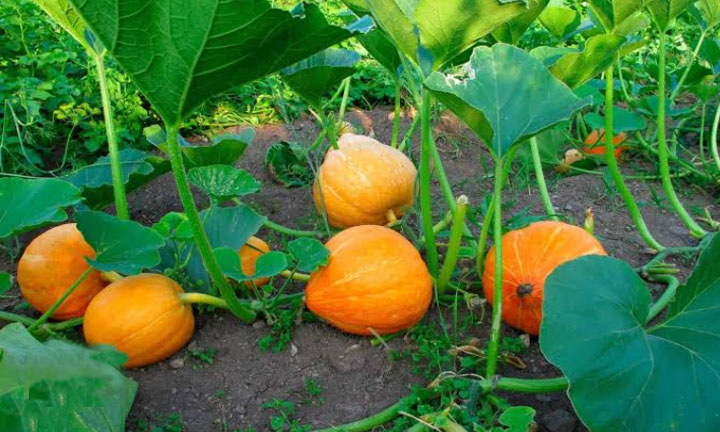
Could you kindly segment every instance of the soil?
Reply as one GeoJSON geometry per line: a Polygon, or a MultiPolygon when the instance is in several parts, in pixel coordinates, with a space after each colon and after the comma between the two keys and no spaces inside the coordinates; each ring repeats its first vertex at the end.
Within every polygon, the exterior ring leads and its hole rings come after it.
{"type": "MultiPolygon", "coordinates": [[[[252,326],[243,325],[227,314],[200,314],[192,344],[170,359],[159,364],[128,372],[140,385],[131,416],[129,430],[138,430],[136,424],[175,414],[180,414],[190,432],[223,431],[251,427],[258,431],[269,430],[269,419],[274,413],[262,407],[264,403],[279,399],[292,401],[297,406],[293,418],[314,428],[340,424],[368,416],[392,404],[409,392],[412,385],[425,385],[424,379],[411,374],[409,361],[392,361],[388,348],[371,346],[368,339],[344,334],[322,323],[303,323],[295,330],[290,348],[278,353],[260,351],[257,341],[269,333],[262,321],[252,326]],[[192,356],[190,351],[217,349],[214,361],[204,362],[192,356]],[[312,398],[305,389],[308,378],[323,388],[319,397],[312,398]]],[[[595,217],[596,233],[609,253],[638,267],[652,257],[635,231],[619,197],[608,192],[600,176],[549,177],[552,199],[559,212],[572,223],[582,224],[586,209],[592,207],[595,217]]],[[[310,120],[302,120],[291,126],[268,126],[257,129],[257,136],[239,164],[263,183],[263,191],[246,200],[275,222],[298,228],[314,228],[317,222],[310,189],[287,189],[273,182],[262,163],[267,146],[280,139],[311,142],[317,131],[310,120]]],[[[477,206],[491,190],[492,163],[489,156],[469,131],[450,117],[440,119],[436,132],[437,140],[454,192],[464,194],[477,206]]],[[[652,198],[651,187],[662,197],[660,183],[634,180],[629,185],[636,198],[644,205],[642,211],[655,237],[666,246],[690,246],[694,241],[666,206],[664,197],[659,207],[652,198]]],[[[565,393],[543,395],[504,394],[510,402],[535,407],[540,431],[569,432],[586,430],[575,416],[565,393]]],[[[172,177],[166,174],[130,197],[132,217],[147,225],[155,222],[167,212],[181,210],[172,177]]],[[[520,169],[511,179],[506,194],[508,216],[528,211],[532,215],[544,215],[531,175],[520,169]]],[[[528,377],[553,377],[561,374],[541,355],[536,338],[531,338],[528,350],[520,356],[527,366],[523,371],[507,365],[501,372],[509,376],[528,377]]],[[[348,118],[384,142],[389,142],[392,122],[388,110],[377,109],[371,112],[352,112],[348,118]]],[[[716,199],[694,185],[677,182],[681,197],[688,206],[709,207],[714,217],[720,214],[716,199]]],[[[467,338],[486,338],[489,325],[487,320],[467,334],[467,338]]],[[[407,342],[399,338],[388,343],[390,350],[405,350],[407,342]]],[[[676,261],[685,276],[692,264],[681,258],[676,261]]],[[[636,172],[635,161],[629,160],[623,166],[629,173],[636,172]]],[[[515,330],[505,328],[507,336],[519,336],[515,330]]],[[[198,192],[195,199],[204,204],[206,199],[198,192]]],[[[261,232],[261,236],[272,239],[272,233],[261,232]]],[[[0,267],[9,268],[9,264],[0,262],[0,267]]]]}

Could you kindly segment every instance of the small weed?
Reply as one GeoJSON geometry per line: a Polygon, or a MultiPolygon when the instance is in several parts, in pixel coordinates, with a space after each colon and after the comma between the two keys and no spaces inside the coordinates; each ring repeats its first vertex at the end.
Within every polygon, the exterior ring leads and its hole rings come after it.
{"type": "Polygon", "coordinates": [[[202,348],[198,349],[188,349],[188,351],[194,359],[202,363],[207,364],[212,364],[216,361],[218,350],[214,348],[202,348]]]}
{"type": "Polygon", "coordinates": [[[133,423],[137,431],[144,432],[183,432],[187,431],[185,423],[180,414],[173,413],[165,416],[157,415],[151,420],[149,421],[142,419],[135,419],[133,423]]]}
{"type": "Polygon", "coordinates": [[[305,432],[310,430],[311,426],[301,425],[299,421],[292,418],[295,411],[295,406],[291,401],[280,399],[275,399],[262,405],[263,408],[275,411],[277,415],[272,416],[270,420],[270,428],[274,431],[305,432]]]}
{"type": "Polygon", "coordinates": [[[318,404],[322,404],[325,402],[325,398],[321,396],[323,392],[322,388],[317,381],[309,377],[304,379],[304,388],[309,398],[304,401],[304,403],[313,405],[318,404]]]}

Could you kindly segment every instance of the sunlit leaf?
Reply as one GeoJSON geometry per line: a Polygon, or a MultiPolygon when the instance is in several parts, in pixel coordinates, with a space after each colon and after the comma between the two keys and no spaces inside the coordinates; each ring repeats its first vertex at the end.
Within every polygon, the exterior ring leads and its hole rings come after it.
{"type": "Polygon", "coordinates": [[[341,81],[355,72],[355,65],[361,58],[361,54],[350,50],[330,48],[325,50],[280,71],[283,80],[296,92],[313,106],[317,108],[322,107],[322,98],[337,88],[341,81]]]}
{"type": "MultiPolygon", "coordinates": [[[[228,134],[224,134],[216,136],[209,145],[194,145],[189,143],[182,137],[178,135],[178,141],[187,166],[192,167],[197,167],[218,164],[234,165],[241,157],[244,153],[246,149],[252,142],[255,136],[255,131],[251,128],[247,128],[238,133],[228,134]]],[[[160,125],[152,125],[144,129],[144,135],[149,142],[165,152],[167,151],[166,142],[168,140],[165,132],[160,125]]]]}
{"type": "Polygon", "coordinates": [[[695,0],[650,0],[648,7],[649,10],[654,22],[661,31],[667,30],[674,20],[691,5],[697,1],[695,0]]]}
{"type": "Polygon", "coordinates": [[[619,26],[628,18],[645,7],[650,2],[655,0],[588,0],[588,4],[594,14],[600,21],[607,33],[612,32],[615,28],[619,26]]]}
{"type": "Polygon", "coordinates": [[[569,87],[574,88],[579,87],[597,75],[615,62],[620,48],[626,39],[621,36],[610,34],[601,34],[590,38],[586,41],[584,49],[580,52],[567,54],[555,62],[550,70],[555,77],[566,83],[569,87]]]}
{"type": "Polygon", "coordinates": [[[539,17],[540,22],[552,35],[562,40],[578,28],[581,22],[581,15],[574,9],[561,5],[551,5],[542,11],[539,17]]]}
{"type": "Polygon", "coordinates": [[[123,376],[118,369],[127,357],[108,346],[89,348],[59,340],[52,340],[40,344],[19,322],[0,328],[0,386],[0,421],[3,431],[62,431],[85,432],[125,432],[125,418],[129,414],[137,389],[137,384],[132,380],[123,376]]]}
{"type": "Polygon", "coordinates": [[[701,12],[706,24],[709,28],[713,28],[719,24],[720,24],[720,0],[701,0],[696,3],[701,12]]]}
{"type": "Polygon", "coordinates": [[[261,185],[251,174],[244,170],[238,169],[228,165],[211,165],[209,166],[194,168],[189,171],[189,180],[196,186],[211,197],[216,204],[234,198],[255,193],[260,190],[261,185]]]}
{"type": "Polygon", "coordinates": [[[384,29],[403,53],[417,63],[422,63],[418,52],[426,52],[433,69],[436,70],[459,54],[475,46],[478,41],[511,19],[527,11],[525,1],[471,0],[366,0],[367,6],[380,27],[384,29]],[[416,29],[419,33],[419,47],[416,29]]]}
{"type": "Polygon", "coordinates": [[[67,220],[67,215],[64,208],[77,204],[81,201],[80,190],[67,181],[56,179],[40,179],[0,178],[0,239],[12,236],[31,229],[50,223],[57,223],[67,220]]]}
{"type": "Polygon", "coordinates": [[[497,44],[492,47],[480,47],[475,49],[470,61],[464,68],[464,74],[461,78],[435,73],[426,80],[425,84],[435,96],[464,121],[485,141],[497,157],[502,157],[511,146],[569,118],[574,112],[590,103],[589,99],[581,100],[563,83],[552,76],[542,63],[523,50],[506,44],[497,44]]]}
{"type": "Polygon", "coordinates": [[[165,240],[155,231],[136,222],[122,219],[102,212],[90,211],[82,211],[75,215],[78,230],[82,233],[86,242],[92,246],[96,254],[95,260],[87,258],[88,263],[95,268],[104,271],[115,271],[128,275],[136,274],[147,268],[151,268],[160,263],[159,249],[164,246],[165,240]]]}
{"type": "Polygon", "coordinates": [[[617,259],[595,256],[581,258],[561,266],[547,279],[544,289],[543,319],[540,338],[541,349],[549,360],[560,368],[570,381],[569,394],[578,415],[590,430],[598,432],[637,431],[669,432],[678,430],[697,431],[720,431],[720,396],[717,391],[720,386],[720,321],[716,318],[720,305],[720,237],[716,236],[701,255],[697,266],[684,286],[679,288],[664,320],[653,326],[646,325],[652,299],[648,288],[632,267],[617,259]]]}
{"type": "Polygon", "coordinates": [[[67,0],[34,0],[52,19],[74,38],[85,48],[89,51],[93,51],[85,37],[86,27],[81,17],[67,0]]]}
{"type": "Polygon", "coordinates": [[[522,36],[530,26],[538,17],[548,4],[550,0],[527,0],[527,9],[521,14],[504,23],[491,34],[498,40],[510,44],[517,44],[522,36]]]}
{"type": "Polygon", "coordinates": [[[347,29],[329,24],[317,5],[310,4],[302,5],[292,11],[272,8],[268,0],[198,0],[189,2],[182,0],[158,0],[150,2],[131,2],[120,0],[70,0],[84,19],[168,125],[176,125],[208,98],[286,67],[354,35],[371,29],[373,21],[369,20],[347,29]]]}

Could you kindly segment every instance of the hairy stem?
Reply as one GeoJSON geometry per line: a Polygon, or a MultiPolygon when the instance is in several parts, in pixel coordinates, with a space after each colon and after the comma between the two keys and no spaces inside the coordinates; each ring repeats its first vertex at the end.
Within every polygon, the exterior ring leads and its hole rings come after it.
{"type": "Polygon", "coordinates": [[[467,197],[463,195],[458,198],[456,208],[454,212],[448,249],[445,258],[438,280],[437,287],[438,296],[442,296],[445,292],[454,270],[457,264],[460,249],[468,202],[467,197]]]}
{"type": "Polygon", "coordinates": [[[490,379],[496,374],[502,315],[502,307],[503,303],[502,299],[503,271],[502,242],[502,213],[503,165],[503,160],[499,157],[495,163],[495,184],[493,196],[493,200],[495,204],[493,207],[493,243],[495,251],[494,299],[492,311],[492,318],[490,338],[488,347],[486,371],[485,376],[490,379]]]}
{"type": "Polygon", "coordinates": [[[534,135],[530,140],[530,145],[537,184],[539,189],[543,205],[548,216],[552,220],[556,221],[558,218],[551,200],[548,190],[544,174],[538,146],[537,138],[534,135]]]}
{"type": "Polygon", "coordinates": [[[218,288],[223,298],[227,302],[229,310],[240,319],[245,322],[253,322],[256,317],[255,312],[239,302],[231,285],[225,277],[213,252],[212,247],[203,228],[195,202],[192,195],[177,137],[179,129],[177,125],[172,125],[167,128],[167,146],[172,168],[180,198],[199,253],[206,268],[213,282],[218,288]]]}
{"type": "Polygon", "coordinates": [[[351,86],[351,77],[347,77],[343,82],[344,89],[340,109],[338,116],[337,124],[342,125],[344,121],[346,109],[349,98],[349,93],[351,86]]]}
{"type": "Polygon", "coordinates": [[[635,225],[641,237],[649,247],[657,251],[665,249],[651,234],[643,218],[638,205],[626,184],[619,169],[617,160],[615,156],[615,147],[613,143],[613,67],[611,66],[606,69],[606,93],[605,116],[605,145],[606,163],[612,178],[628,209],[629,214],[635,225]]]}
{"type": "Polygon", "coordinates": [[[118,217],[125,220],[129,219],[129,210],[120,158],[116,132],[115,130],[113,113],[107,81],[107,76],[104,64],[104,56],[101,54],[93,54],[97,71],[103,108],[110,160],[111,174],[116,212],[118,217]]]}
{"type": "Polygon", "coordinates": [[[658,153],[661,178],[663,188],[668,199],[675,212],[679,218],[686,226],[694,237],[700,238],[708,233],[691,217],[680,201],[673,186],[670,176],[670,172],[665,124],[666,118],[666,74],[665,70],[666,56],[666,35],[664,31],[661,31],[659,45],[659,65],[658,88],[658,115],[657,119],[658,131],[658,153]]]}
{"type": "Polygon", "coordinates": [[[656,275],[651,277],[652,281],[668,284],[664,292],[661,296],[651,307],[646,320],[646,324],[653,320],[659,313],[667,307],[667,306],[674,298],[680,283],[676,277],[669,275],[656,275]]]}
{"type": "Polygon", "coordinates": [[[421,144],[420,185],[420,199],[421,215],[423,230],[425,237],[426,260],[427,260],[430,273],[433,277],[437,277],[438,267],[438,254],[435,242],[435,234],[433,230],[430,161],[433,146],[432,144],[430,118],[431,101],[430,94],[427,90],[423,90],[423,94],[421,116],[421,131],[422,135],[421,144]]]}
{"type": "Polygon", "coordinates": [[[394,114],[392,135],[391,144],[392,148],[397,148],[399,143],[399,138],[401,122],[400,113],[401,115],[401,91],[402,87],[399,78],[395,78],[395,99],[394,114]]]}
{"type": "Polygon", "coordinates": [[[535,379],[524,379],[503,377],[494,382],[490,379],[486,379],[480,382],[480,386],[486,393],[493,390],[510,391],[524,393],[541,393],[560,392],[568,389],[569,383],[566,377],[535,379]]]}

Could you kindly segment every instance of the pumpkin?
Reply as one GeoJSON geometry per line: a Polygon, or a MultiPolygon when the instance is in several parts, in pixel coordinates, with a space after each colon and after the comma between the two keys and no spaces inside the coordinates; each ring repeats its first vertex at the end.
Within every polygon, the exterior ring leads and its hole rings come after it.
{"type": "MultiPolygon", "coordinates": [[[[545,221],[532,224],[525,228],[512,231],[502,237],[503,276],[503,293],[502,318],[509,325],[532,335],[538,335],[542,316],[543,291],[545,280],[559,265],[585,255],[607,255],[599,241],[582,228],[560,222],[545,221]]],[[[494,245],[488,253],[485,263],[483,278],[483,286],[485,295],[491,306],[494,301],[495,265],[495,250],[494,245]]]]}
{"type": "MultiPolygon", "coordinates": [[[[583,150],[586,154],[597,155],[601,156],[605,154],[605,146],[604,144],[605,136],[604,130],[595,130],[586,138],[585,145],[583,150]],[[601,139],[603,143],[600,143],[601,139]]],[[[614,153],[616,158],[620,158],[625,151],[628,150],[628,147],[619,145],[627,139],[627,135],[623,132],[613,137],[613,143],[615,147],[614,153]]]]}
{"type": "MultiPolygon", "coordinates": [[[[258,237],[253,236],[248,239],[246,244],[242,246],[239,252],[241,263],[241,269],[243,274],[250,276],[254,274],[256,270],[256,263],[259,257],[271,250],[268,244],[258,237]]],[[[269,278],[260,278],[253,281],[257,287],[262,286],[268,283],[269,278]]],[[[245,285],[252,288],[252,283],[246,280],[245,285]]]]}
{"type": "Polygon", "coordinates": [[[433,296],[433,284],[425,263],[413,245],[400,234],[384,226],[366,225],[350,228],[332,237],[326,245],[330,252],[328,265],[312,273],[306,289],[306,304],[309,310],[341,330],[357,335],[390,334],[411,327],[421,320],[428,309],[433,296]]]}
{"type": "MultiPolygon", "coordinates": [[[[52,228],[37,236],[26,248],[18,264],[17,279],[23,296],[33,308],[42,313],[48,310],[89,267],[86,258],[95,259],[95,253],[92,247],[86,242],[74,223],[69,223],[52,228]]],[[[93,270],[86,278],[53,314],[52,318],[61,320],[83,316],[86,309],[92,298],[105,287],[106,283],[102,278],[100,272],[93,270]]]]}
{"type": "Polygon", "coordinates": [[[83,329],[86,342],[90,345],[106,344],[111,345],[128,356],[128,360],[123,366],[127,368],[139,367],[157,362],[169,357],[182,348],[192,336],[194,331],[194,318],[191,305],[183,303],[179,297],[183,290],[175,281],[163,275],[155,274],[143,274],[124,278],[109,285],[94,298],[88,307],[84,318],[83,329]]]}
{"type": "Polygon", "coordinates": [[[414,204],[414,186],[417,173],[415,166],[402,152],[366,136],[345,133],[338,142],[339,149],[330,149],[326,155],[325,159],[319,170],[314,186],[314,196],[317,209],[322,212],[324,208],[327,213],[329,223],[334,227],[343,228],[361,225],[385,225],[403,214],[405,210],[414,204]]]}

